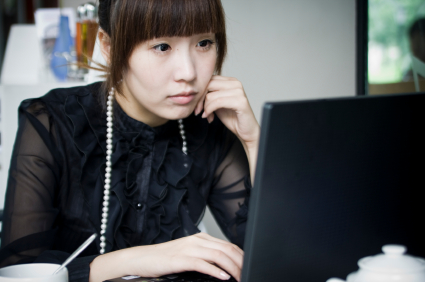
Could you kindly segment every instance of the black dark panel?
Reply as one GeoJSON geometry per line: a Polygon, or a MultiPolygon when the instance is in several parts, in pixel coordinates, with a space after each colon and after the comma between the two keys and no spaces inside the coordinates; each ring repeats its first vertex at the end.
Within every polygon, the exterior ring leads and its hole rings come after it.
{"type": "Polygon", "coordinates": [[[369,96],[323,100],[266,104],[264,111],[258,165],[251,201],[245,250],[246,254],[243,272],[243,282],[266,281],[298,281],[302,282],[325,281],[331,277],[345,278],[349,273],[358,269],[357,261],[363,257],[380,253],[383,245],[393,243],[406,245],[409,254],[425,257],[425,230],[423,226],[425,212],[423,192],[425,185],[425,138],[423,132],[425,120],[425,95],[416,94],[384,96],[369,96]]]}
{"type": "Polygon", "coordinates": [[[368,0],[356,0],[356,95],[368,95],[368,0]]]}

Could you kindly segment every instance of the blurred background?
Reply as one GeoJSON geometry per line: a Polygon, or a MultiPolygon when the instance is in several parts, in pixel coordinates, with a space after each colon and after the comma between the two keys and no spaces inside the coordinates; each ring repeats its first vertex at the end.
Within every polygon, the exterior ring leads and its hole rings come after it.
{"type": "MultiPolygon", "coordinates": [[[[7,39],[8,38],[11,26],[18,23],[22,24],[29,23],[34,23],[34,13],[36,9],[43,8],[51,8],[58,7],[58,0],[1,0],[0,9],[0,70],[2,65],[7,39]]],[[[81,2],[77,0],[75,1],[67,1],[70,2],[81,2]]]]}
{"type": "MultiPolygon", "coordinates": [[[[409,30],[415,22],[420,19],[425,19],[425,0],[419,0],[397,1],[393,0],[369,0],[369,51],[368,74],[369,83],[379,84],[380,83],[392,83],[411,80],[414,79],[408,74],[411,69],[411,58],[410,53],[411,44],[409,36],[409,30]]],[[[425,49],[425,45],[420,47],[425,49]]]]}
{"type": "MultiPolygon", "coordinates": [[[[425,67],[421,62],[425,62],[425,0],[368,0],[368,48],[367,73],[369,94],[378,94],[395,93],[412,92],[420,89],[421,80],[424,80],[424,75],[417,74],[416,88],[414,85],[415,77],[415,70],[419,71],[425,67]],[[419,59],[417,69],[411,68],[414,66],[412,57],[419,59]]],[[[425,85],[422,85],[423,90],[425,85]]]]}

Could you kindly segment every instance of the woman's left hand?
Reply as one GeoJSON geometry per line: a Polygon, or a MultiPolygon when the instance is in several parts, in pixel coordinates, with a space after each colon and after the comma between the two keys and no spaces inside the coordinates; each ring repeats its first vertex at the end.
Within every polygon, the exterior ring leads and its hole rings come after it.
{"type": "Polygon", "coordinates": [[[199,101],[195,109],[195,114],[199,114],[203,108],[204,112],[202,117],[207,118],[210,123],[214,120],[214,112],[225,126],[239,138],[245,148],[246,149],[251,147],[256,148],[259,140],[260,128],[249,103],[241,82],[234,78],[214,75],[209,83],[207,87],[206,95],[199,101]]]}

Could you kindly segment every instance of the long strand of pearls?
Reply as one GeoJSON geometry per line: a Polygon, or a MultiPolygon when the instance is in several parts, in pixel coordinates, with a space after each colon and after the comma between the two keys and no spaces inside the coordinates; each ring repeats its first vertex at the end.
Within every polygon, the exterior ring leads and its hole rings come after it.
{"type": "MultiPolygon", "coordinates": [[[[107,109],[107,130],[106,149],[107,147],[106,155],[106,159],[105,180],[103,201],[102,216],[101,223],[100,250],[100,254],[104,254],[106,245],[106,239],[105,235],[107,227],[108,220],[109,204],[109,199],[111,180],[111,174],[112,172],[111,163],[113,132],[113,102],[115,91],[116,90],[112,87],[108,94],[107,109]]],[[[179,119],[178,121],[179,125],[180,133],[182,140],[182,152],[187,155],[187,144],[184,127],[183,120],[179,119]]]]}
{"type": "Polygon", "coordinates": [[[179,124],[180,134],[182,138],[182,151],[186,156],[187,154],[187,144],[184,128],[183,121],[184,120],[180,119],[178,121],[179,124]]]}
{"type": "Polygon", "coordinates": [[[106,148],[107,148],[106,155],[106,161],[105,178],[103,202],[102,215],[101,225],[100,248],[100,254],[105,254],[106,240],[105,236],[107,225],[108,220],[109,204],[109,198],[111,178],[111,171],[112,173],[111,164],[112,147],[113,127],[113,102],[115,90],[112,86],[108,96],[107,107],[107,131],[106,148]]]}

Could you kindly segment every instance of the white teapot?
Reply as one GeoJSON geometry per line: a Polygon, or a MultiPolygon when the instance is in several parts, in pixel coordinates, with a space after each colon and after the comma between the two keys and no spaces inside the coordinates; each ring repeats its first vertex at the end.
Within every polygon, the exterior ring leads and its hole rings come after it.
{"type": "Polygon", "coordinates": [[[406,247],[401,245],[386,245],[382,247],[383,254],[380,254],[363,258],[358,261],[359,270],[348,275],[346,281],[338,278],[331,278],[326,281],[328,282],[386,282],[390,281],[395,282],[425,282],[425,259],[414,257],[406,254],[406,247]]]}

